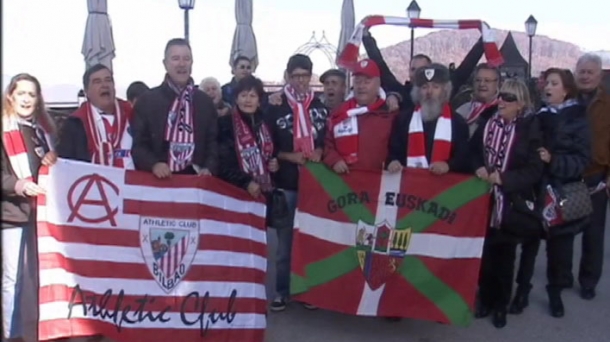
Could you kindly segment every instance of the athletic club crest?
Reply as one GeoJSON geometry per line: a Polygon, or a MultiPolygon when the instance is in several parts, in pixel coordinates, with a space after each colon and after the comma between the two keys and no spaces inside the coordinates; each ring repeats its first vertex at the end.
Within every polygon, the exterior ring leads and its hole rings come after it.
{"type": "Polygon", "coordinates": [[[431,68],[424,70],[424,74],[427,80],[430,81],[431,81],[435,74],[435,69],[431,68]]]}
{"type": "Polygon", "coordinates": [[[188,272],[197,252],[199,244],[199,222],[195,220],[172,219],[147,217],[141,217],[140,222],[140,244],[145,261],[150,272],[153,277],[158,284],[165,292],[170,293],[184,278],[188,272]]]}
{"type": "Polygon", "coordinates": [[[356,238],[356,250],[359,263],[369,287],[374,290],[380,287],[399,269],[407,250],[411,236],[411,228],[395,229],[387,222],[383,222],[375,226],[371,226],[361,221],[358,224],[356,238]]]}

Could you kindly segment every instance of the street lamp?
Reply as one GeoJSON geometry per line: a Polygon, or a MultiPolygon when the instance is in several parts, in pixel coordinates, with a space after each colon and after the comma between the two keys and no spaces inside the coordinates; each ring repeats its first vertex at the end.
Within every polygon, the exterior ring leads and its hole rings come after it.
{"type": "Polygon", "coordinates": [[[86,97],[85,93],[83,89],[80,89],[77,95],[77,101],[79,108],[85,101],[86,103],[86,97]]]}
{"type": "MultiPolygon", "coordinates": [[[[406,10],[408,18],[413,19],[419,19],[421,13],[421,9],[417,3],[417,2],[418,1],[415,0],[411,1],[411,2],[406,10]]],[[[412,25],[411,26],[411,48],[410,55],[411,59],[413,59],[414,53],[414,29],[412,25]]]]}
{"type": "Polygon", "coordinates": [[[530,15],[526,21],[525,24],[526,33],[527,33],[529,40],[529,46],[528,69],[528,77],[531,78],[532,76],[532,65],[531,67],[532,59],[532,45],[533,37],[535,36],[538,22],[537,21],[533,16],[534,15],[530,15]]]}
{"type": "Polygon", "coordinates": [[[195,5],[195,0],[178,0],[179,7],[183,10],[184,10],[184,37],[187,42],[189,42],[189,11],[193,9],[195,5]]]}

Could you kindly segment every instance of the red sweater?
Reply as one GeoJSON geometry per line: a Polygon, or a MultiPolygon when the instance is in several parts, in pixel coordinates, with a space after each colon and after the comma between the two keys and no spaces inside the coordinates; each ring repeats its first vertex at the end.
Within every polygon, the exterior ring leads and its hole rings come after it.
{"type": "MultiPolygon", "coordinates": [[[[397,112],[377,111],[357,116],[358,124],[358,159],[355,163],[348,165],[350,169],[371,170],[383,170],[384,168],[388,152],[388,145],[392,124],[397,112]]],[[[328,166],[332,168],[335,164],[343,159],[336,149],[333,126],[329,122],[325,143],[323,162],[328,166]]]]}

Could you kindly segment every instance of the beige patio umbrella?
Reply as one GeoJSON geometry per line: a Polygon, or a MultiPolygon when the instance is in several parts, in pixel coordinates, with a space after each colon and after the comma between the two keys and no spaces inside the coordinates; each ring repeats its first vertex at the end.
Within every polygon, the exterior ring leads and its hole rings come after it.
{"type": "Polygon", "coordinates": [[[236,27],[231,50],[229,64],[232,66],[234,59],[239,56],[243,56],[248,57],[251,61],[252,71],[255,71],[258,64],[258,56],[256,38],[252,27],[253,17],[253,0],[235,0],[236,27]]]}
{"type": "Polygon", "coordinates": [[[87,0],[88,13],[82,50],[87,68],[97,64],[103,64],[112,70],[112,61],[115,56],[115,48],[110,20],[107,7],[107,0],[87,0]]]}

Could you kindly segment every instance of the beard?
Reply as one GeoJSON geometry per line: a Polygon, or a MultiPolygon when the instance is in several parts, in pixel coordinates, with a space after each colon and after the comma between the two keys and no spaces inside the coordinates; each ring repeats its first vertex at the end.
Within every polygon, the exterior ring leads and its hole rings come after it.
{"type": "Polygon", "coordinates": [[[427,99],[421,101],[420,106],[421,104],[421,115],[423,122],[427,122],[435,120],[441,115],[443,106],[442,102],[436,99],[427,99]]]}

